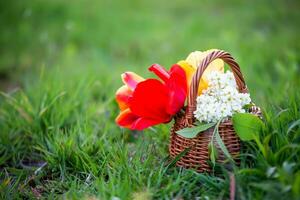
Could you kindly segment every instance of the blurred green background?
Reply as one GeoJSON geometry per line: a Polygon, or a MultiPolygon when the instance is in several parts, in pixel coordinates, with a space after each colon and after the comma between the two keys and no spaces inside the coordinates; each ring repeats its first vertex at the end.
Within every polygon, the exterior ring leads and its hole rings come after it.
{"type": "MultiPolygon", "coordinates": [[[[146,78],[152,75],[146,71],[152,63],[159,63],[167,68],[178,61],[184,59],[191,51],[218,48],[230,52],[240,65],[251,93],[252,100],[265,110],[274,112],[272,116],[288,107],[290,102],[298,102],[300,79],[300,2],[296,0],[257,0],[247,1],[233,0],[227,1],[215,0],[191,1],[129,0],[51,1],[32,0],[22,1],[0,1],[0,89],[2,93],[0,100],[1,160],[0,160],[2,187],[4,198],[57,195],[67,193],[78,195],[95,194],[105,199],[116,195],[122,199],[130,197],[139,198],[142,194],[158,198],[175,197],[178,193],[189,199],[189,194],[176,187],[183,184],[180,180],[174,181],[178,174],[165,179],[164,183],[153,185],[158,180],[148,180],[150,171],[160,164],[163,157],[167,156],[168,134],[168,127],[159,126],[157,134],[146,130],[145,137],[147,149],[132,147],[145,145],[140,141],[133,140],[131,131],[119,129],[113,122],[119,111],[114,100],[114,93],[121,85],[120,74],[125,71],[134,71],[146,78]],[[154,154],[146,164],[128,164],[127,159],[132,149],[137,148],[146,155],[154,154]],[[41,161],[48,163],[41,174],[31,184],[32,173],[31,164],[41,161]],[[89,174],[94,177],[91,188],[82,188],[89,174]],[[149,172],[137,175],[137,166],[149,172]],[[110,182],[107,182],[107,176],[119,177],[110,182]],[[139,176],[139,181],[131,180],[132,176],[139,176]],[[160,149],[152,152],[152,145],[160,149]],[[134,193],[145,189],[144,193],[134,193]],[[167,186],[172,183],[177,186],[167,186]]],[[[279,128],[281,130],[300,115],[296,106],[294,115],[279,128]]],[[[198,190],[196,186],[191,185],[184,187],[188,190],[198,190]]],[[[256,197],[265,197],[263,192],[258,192],[256,197]]],[[[215,196],[208,190],[208,196],[215,196]]],[[[226,187],[220,186],[219,191],[226,187]]]]}
{"type": "Polygon", "coordinates": [[[44,67],[46,71],[59,67],[62,73],[69,71],[78,71],[83,74],[92,73],[97,77],[101,73],[110,72],[112,78],[117,80],[119,73],[128,70],[135,70],[141,73],[145,74],[147,67],[156,62],[168,67],[179,60],[185,58],[190,51],[214,48],[223,49],[233,54],[240,64],[252,92],[262,98],[273,87],[277,93],[282,93],[289,84],[294,75],[299,72],[296,65],[299,64],[299,51],[300,47],[299,34],[299,1],[231,1],[227,2],[219,1],[175,1],[171,2],[163,1],[76,1],[71,3],[66,1],[48,1],[44,2],[38,1],[15,1],[1,3],[1,23],[0,48],[1,53],[0,70],[2,80],[21,84],[25,83],[21,79],[35,79],[32,73],[37,72],[44,67]]]}

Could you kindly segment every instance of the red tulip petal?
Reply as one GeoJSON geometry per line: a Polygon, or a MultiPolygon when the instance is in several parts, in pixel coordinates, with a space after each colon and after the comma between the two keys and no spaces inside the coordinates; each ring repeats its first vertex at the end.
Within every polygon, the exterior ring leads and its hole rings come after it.
{"type": "Polygon", "coordinates": [[[127,85],[124,85],[118,89],[116,93],[116,100],[121,111],[122,111],[128,108],[129,107],[128,102],[129,102],[129,98],[131,97],[133,92],[129,89],[127,85]]]}
{"type": "Polygon", "coordinates": [[[139,83],[134,91],[131,99],[130,100],[130,108],[134,114],[138,115],[138,116],[152,119],[156,119],[162,121],[166,121],[170,119],[170,115],[166,112],[166,107],[168,103],[168,91],[165,85],[159,81],[155,79],[148,79],[144,81],[139,83]]]}
{"type": "Polygon", "coordinates": [[[166,84],[167,87],[169,91],[169,100],[166,108],[167,114],[168,112],[171,116],[177,113],[184,105],[187,93],[187,87],[185,71],[178,65],[176,64],[174,65],[173,65],[170,71],[170,78],[166,84]]]}
{"type": "Polygon", "coordinates": [[[153,64],[150,68],[149,66],[149,71],[153,72],[154,73],[161,79],[165,82],[170,78],[170,76],[167,70],[164,69],[161,65],[157,64],[153,64]]]}
{"type": "Polygon", "coordinates": [[[152,119],[144,118],[140,118],[136,120],[130,128],[134,130],[142,130],[151,126],[152,126],[162,123],[162,121],[152,119]]]}
{"type": "Polygon", "coordinates": [[[120,113],[115,120],[118,125],[123,127],[130,128],[138,118],[138,116],[134,115],[130,110],[129,108],[125,110],[120,113]]]}
{"type": "Polygon", "coordinates": [[[145,79],[133,72],[126,72],[122,74],[121,77],[124,83],[125,84],[133,91],[136,87],[138,83],[145,80],[145,79]]]}

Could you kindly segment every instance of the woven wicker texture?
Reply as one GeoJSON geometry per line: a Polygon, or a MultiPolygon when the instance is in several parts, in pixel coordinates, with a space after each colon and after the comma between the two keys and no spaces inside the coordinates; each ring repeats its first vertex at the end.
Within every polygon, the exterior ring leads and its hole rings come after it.
{"type": "MultiPolygon", "coordinates": [[[[211,167],[209,164],[209,154],[208,145],[211,139],[214,127],[211,128],[203,132],[193,139],[188,139],[176,134],[176,131],[193,125],[196,120],[193,115],[196,108],[196,103],[197,93],[201,76],[209,64],[214,60],[219,58],[229,65],[234,75],[239,91],[246,94],[248,91],[239,66],[229,53],[219,50],[215,50],[206,56],[199,65],[196,72],[193,77],[188,97],[188,104],[185,110],[187,112],[177,114],[175,118],[175,122],[171,130],[169,150],[171,157],[175,157],[187,148],[191,148],[186,154],[177,161],[176,165],[185,168],[192,168],[199,172],[211,172],[211,167]]],[[[219,134],[228,150],[231,155],[238,165],[239,161],[240,141],[233,128],[231,120],[230,119],[219,124],[219,134]]],[[[225,156],[216,143],[215,144],[218,150],[218,157],[217,162],[222,163],[226,160],[225,156]]],[[[260,116],[261,113],[259,107],[254,106],[249,110],[254,114],[260,116]]]]}

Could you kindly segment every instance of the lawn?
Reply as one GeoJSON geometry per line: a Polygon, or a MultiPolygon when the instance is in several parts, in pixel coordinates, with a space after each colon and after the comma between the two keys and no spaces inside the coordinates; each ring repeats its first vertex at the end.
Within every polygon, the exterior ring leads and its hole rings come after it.
{"type": "Polygon", "coordinates": [[[136,199],[229,199],[229,174],[233,172],[236,183],[236,199],[300,199],[300,6],[300,2],[296,0],[276,1],[258,0],[246,1],[232,0],[228,1],[214,0],[194,1],[190,0],[182,1],[137,0],[45,1],[34,0],[22,1],[13,0],[0,3],[0,185],[0,199],[136,199]],[[185,58],[192,51],[213,48],[223,49],[231,53],[239,63],[254,102],[262,108],[266,129],[259,134],[265,154],[254,142],[242,143],[241,165],[233,167],[231,172],[220,166],[212,174],[202,174],[172,166],[168,157],[169,131],[170,125],[159,125],[141,132],[124,129],[117,126],[114,121],[119,111],[114,98],[115,91],[122,85],[120,74],[126,71],[134,71],[146,77],[153,76],[146,70],[152,63],[159,63],[168,68],[174,63],[185,58]]]}

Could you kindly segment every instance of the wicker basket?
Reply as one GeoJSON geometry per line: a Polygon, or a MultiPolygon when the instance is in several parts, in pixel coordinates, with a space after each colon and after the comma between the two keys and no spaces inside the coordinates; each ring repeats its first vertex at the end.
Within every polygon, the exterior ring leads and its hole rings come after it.
{"type": "MultiPolygon", "coordinates": [[[[191,148],[186,154],[177,161],[176,165],[185,168],[192,168],[199,172],[211,172],[211,167],[208,161],[210,160],[208,147],[212,134],[214,128],[210,128],[192,139],[185,138],[177,134],[176,131],[188,127],[192,126],[195,121],[193,114],[196,108],[196,100],[200,79],[207,66],[214,60],[219,58],[229,65],[234,75],[238,88],[239,92],[244,93],[248,92],[246,85],[239,66],[229,53],[219,50],[215,50],[206,56],[199,65],[195,74],[192,79],[190,90],[188,96],[188,104],[184,112],[178,113],[175,117],[175,122],[171,130],[169,153],[173,158],[183,151],[187,148],[191,148]]],[[[232,122],[230,119],[219,124],[219,134],[228,150],[231,155],[238,165],[239,161],[240,141],[233,128],[232,122]]],[[[215,144],[218,150],[218,157],[217,162],[222,163],[225,161],[225,156],[219,148],[217,144],[215,144]]],[[[260,109],[254,106],[250,110],[253,114],[260,115],[260,109]]]]}

